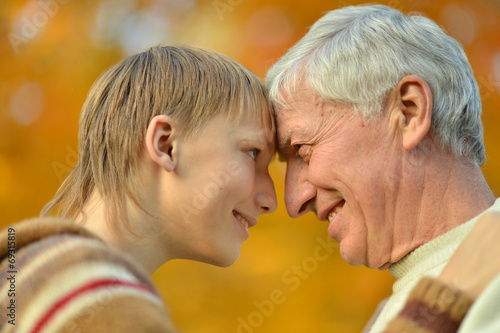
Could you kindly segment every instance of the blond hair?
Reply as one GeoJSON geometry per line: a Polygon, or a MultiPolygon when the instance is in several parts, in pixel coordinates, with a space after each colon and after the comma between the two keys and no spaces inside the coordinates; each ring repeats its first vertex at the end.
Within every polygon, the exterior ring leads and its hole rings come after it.
{"type": "MultiPolygon", "coordinates": [[[[252,72],[234,60],[217,52],[190,46],[159,46],[126,58],[103,74],[93,85],[83,106],[80,118],[79,137],[79,156],[77,165],[58,190],[55,196],[42,210],[41,215],[45,216],[56,210],[59,217],[76,218],[93,192],[97,191],[105,203],[109,221],[115,223],[120,219],[131,232],[126,210],[126,199],[130,199],[144,211],[137,195],[134,178],[137,174],[147,128],[152,118],[158,115],[169,115],[179,126],[183,137],[195,137],[208,121],[219,114],[227,114],[228,118],[237,121],[243,116],[259,117],[262,123],[268,123],[272,111],[263,82],[252,72]]],[[[271,126],[274,131],[274,120],[271,116],[271,126]]]]}

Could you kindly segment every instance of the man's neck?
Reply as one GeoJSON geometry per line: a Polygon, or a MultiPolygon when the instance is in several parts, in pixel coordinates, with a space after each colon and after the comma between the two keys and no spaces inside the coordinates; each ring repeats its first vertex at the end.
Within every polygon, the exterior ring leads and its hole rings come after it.
{"type": "Polygon", "coordinates": [[[406,170],[405,174],[411,175],[406,184],[403,178],[400,195],[413,204],[407,205],[396,214],[396,220],[400,221],[395,227],[395,235],[406,235],[399,239],[392,251],[391,263],[396,262],[419,246],[428,242],[471,219],[493,205],[495,198],[484,178],[479,166],[473,163],[468,162],[463,158],[448,153],[432,158],[427,159],[423,164],[415,166],[414,170],[406,170]]]}

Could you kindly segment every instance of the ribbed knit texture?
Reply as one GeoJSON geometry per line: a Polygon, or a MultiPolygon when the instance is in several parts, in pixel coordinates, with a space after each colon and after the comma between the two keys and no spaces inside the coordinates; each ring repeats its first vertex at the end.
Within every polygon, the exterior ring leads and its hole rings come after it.
{"type": "Polygon", "coordinates": [[[0,256],[2,260],[0,266],[0,305],[3,310],[15,299],[16,309],[15,326],[8,322],[3,311],[0,326],[0,332],[39,333],[72,332],[174,332],[164,308],[162,301],[147,276],[135,262],[107,245],[85,229],[69,221],[57,219],[33,219],[12,226],[15,230],[16,245],[15,260],[15,297],[8,297],[9,283],[9,263],[5,258],[7,254],[7,229],[0,232],[0,256]]]}
{"type": "Polygon", "coordinates": [[[398,316],[390,321],[384,333],[418,332],[425,333],[451,333],[457,331],[465,315],[473,302],[473,299],[466,293],[436,278],[425,277],[419,281],[417,285],[411,292],[402,311],[398,315],[398,316]]]}
{"type": "MultiPolygon", "coordinates": [[[[437,277],[447,264],[458,247],[471,231],[481,215],[481,214],[474,218],[427,243],[419,247],[389,268],[389,272],[397,279],[393,286],[393,293],[389,299],[369,332],[372,333],[378,333],[382,332],[390,320],[396,316],[402,309],[406,301],[409,294],[423,276],[437,277]]],[[[492,207],[487,210],[500,210],[500,199],[497,199],[492,207]]]]}

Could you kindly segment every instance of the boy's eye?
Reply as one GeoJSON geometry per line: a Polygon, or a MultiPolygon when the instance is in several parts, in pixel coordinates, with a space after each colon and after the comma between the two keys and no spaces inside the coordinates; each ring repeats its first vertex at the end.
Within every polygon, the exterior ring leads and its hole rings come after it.
{"type": "Polygon", "coordinates": [[[259,149],[252,149],[247,151],[247,154],[249,154],[251,158],[255,160],[257,156],[260,151],[259,149]]]}

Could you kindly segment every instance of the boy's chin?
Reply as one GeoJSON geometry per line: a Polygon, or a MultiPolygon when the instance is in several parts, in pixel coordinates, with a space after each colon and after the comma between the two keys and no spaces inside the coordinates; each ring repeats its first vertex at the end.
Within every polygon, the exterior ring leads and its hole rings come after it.
{"type": "Polygon", "coordinates": [[[234,246],[230,249],[227,245],[220,248],[215,247],[217,246],[203,248],[191,253],[188,257],[183,257],[186,259],[204,263],[215,266],[222,267],[227,267],[232,265],[236,262],[239,257],[241,248],[241,244],[238,246],[234,246]]]}
{"type": "Polygon", "coordinates": [[[238,251],[234,253],[226,254],[218,256],[214,258],[210,258],[209,260],[205,261],[208,265],[209,264],[220,267],[228,267],[232,265],[236,262],[239,257],[240,252],[238,248],[238,251]]]}

